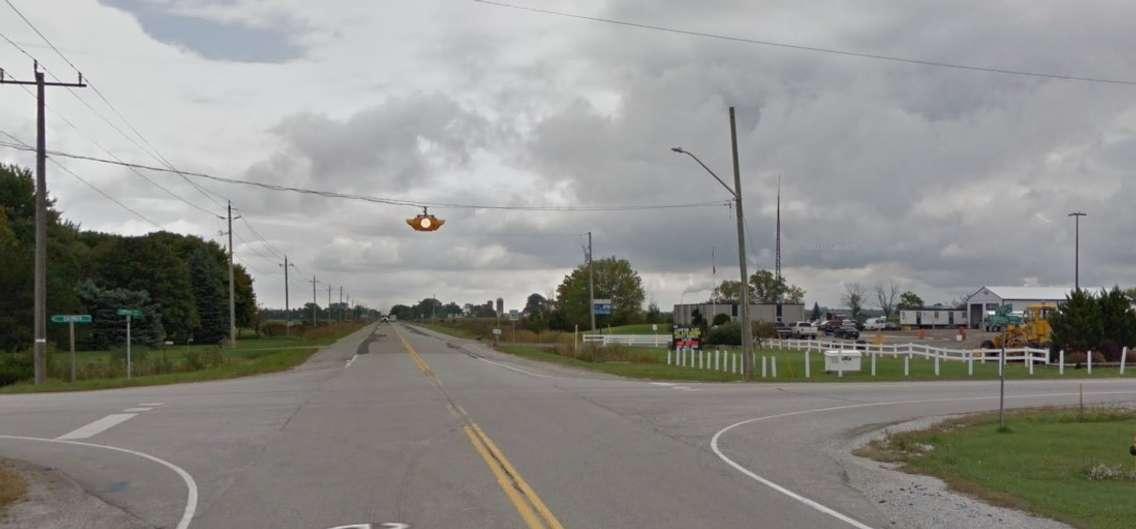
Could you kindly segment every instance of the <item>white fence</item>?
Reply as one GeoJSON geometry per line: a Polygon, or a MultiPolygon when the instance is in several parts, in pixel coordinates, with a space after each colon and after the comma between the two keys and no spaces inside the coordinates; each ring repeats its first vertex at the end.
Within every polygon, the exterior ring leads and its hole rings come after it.
{"type": "Polygon", "coordinates": [[[583,343],[599,344],[604,346],[611,345],[643,346],[660,347],[669,347],[672,343],[672,336],[668,334],[655,334],[651,335],[643,334],[583,334],[582,339],[583,343]]]}
{"type": "MultiPolygon", "coordinates": [[[[845,341],[831,341],[804,339],[774,339],[763,341],[764,346],[804,352],[804,377],[810,378],[812,369],[811,354],[815,352],[819,355],[831,350],[860,351],[870,366],[870,376],[876,376],[877,359],[881,357],[904,358],[904,376],[910,376],[910,359],[921,358],[933,361],[934,376],[939,376],[941,362],[958,362],[967,364],[967,375],[974,376],[974,363],[996,362],[1002,368],[999,357],[1002,353],[1002,349],[955,349],[935,347],[923,344],[870,344],[845,341]]],[[[677,349],[668,351],[667,364],[684,367],[740,374],[742,355],[735,351],[677,349]]],[[[1026,348],[1005,349],[1005,362],[1020,362],[1025,365],[1030,375],[1034,374],[1035,366],[1056,366],[1060,374],[1064,374],[1066,365],[1064,351],[1059,351],[1057,361],[1050,361],[1048,349],[1026,348]]],[[[756,374],[760,365],[760,377],[777,377],[777,357],[754,354],[752,358],[756,374]]],[[[1124,376],[1128,351],[1126,347],[1122,352],[1119,373],[1124,376]]],[[[1087,354],[1086,373],[1091,375],[1093,371],[1092,353],[1087,354]]]]}

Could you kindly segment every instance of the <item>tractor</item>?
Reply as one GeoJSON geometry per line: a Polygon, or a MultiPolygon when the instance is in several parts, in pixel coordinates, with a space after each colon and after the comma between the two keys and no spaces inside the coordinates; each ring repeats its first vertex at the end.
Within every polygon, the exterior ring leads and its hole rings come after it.
{"type": "Polygon", "coordinates": [[[1028,306],[1024,314],[1020,316],[1012,313],[1010,306],[1003,306],[998,309],[984,321],[984,327],[989,331],[1003,331],[990,340],[982,342],[982,348],[989,349],[1012,348],[1030,347],[1037,348],[1046,348],[1050,344],[1052,329],[1048,321],[1049,316],[1057,307],[1051,304],[1037,304],[1028,306]]]}

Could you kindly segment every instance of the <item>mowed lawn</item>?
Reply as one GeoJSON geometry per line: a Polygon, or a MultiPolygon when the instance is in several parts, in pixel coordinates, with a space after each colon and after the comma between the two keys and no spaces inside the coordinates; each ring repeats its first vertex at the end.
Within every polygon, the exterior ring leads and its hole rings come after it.
{"type": "Polygon", "coordinates": [[[1008,419],[1009,433],[999,432],[996,414],[984,414],[951,421],[924,431],[894,434],[861,450],[860,455],[901,463],[904,470],[939,477],[957,490],[978,496],[992,503],[1018,508],[1086,529],[1130,529],[1136,526],[1136,468],[1128,450],[1136,430],[1136,413],[1132,410],[1090,408],[1082,418],[1078,411],[1049,409],[1012,412],[1008,419]],[[1126,477],[1103,480],[1090,480],[1088,470],[1097,464],[1132,473],[1126,477]]]}
{"type": "Polygon", "coordinates": [[[28,380],[0,388],[0,393],[25,393],[87,390],[156,385],[232,378],[287,370],[304,362],[315,352],[362,328],[364,323],[346,323],[322,328],[308,337],[281,337],[263,338],[245,337],[233,348],[206,345],[176,346],[154,349],[143,347],[132,348],[132,360],[135,366],[135,376],[126,379],[124,351],[84,351],[75,353],[80,375],[75,383],[68,382],[71,358],[70,352],[55,351],[51,356],[50,378],[45,384],[34,385],[28,380]],[[165,372],[155,373],[158,363],[166,366],[165,372]],[[204,364],[194,367],[188,365],[192,360],[204,364]]]}

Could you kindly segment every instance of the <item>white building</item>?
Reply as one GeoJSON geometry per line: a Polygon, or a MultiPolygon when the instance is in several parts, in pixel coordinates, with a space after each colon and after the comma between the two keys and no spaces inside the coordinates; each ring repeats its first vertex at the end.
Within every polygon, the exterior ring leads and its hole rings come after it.
{"type": "MultiPolygon", "coordinates": [[[[968,297],[965,304],[967,324],[973,329],[978,329],[987,312],[994,310],[1000,306],[1007,305],[1011,306],[1013,311],[1024,312],[1029,305],[1044,304],[1056,305],[1064,303],[1073,289],[1069,287],[1026,287],[984,286],[968,297]]],[[[1097,295],[1106,290],[1100,287],[1085,287],[1081,289],[1097,295]]]]}
{"type": "MultiPolygon", "coordinates": [[[[697,311],[707,323],[711,323],[718,314],[726,314],[732,321],[740,317],[740,304],[730,303],[708,303],[682,304],[674,305],[672,315],[674,324],[682,326],[688,326],[692,324],[694,313],[697,311]]],[[[750,304],[750,316],[752,322],[773,322],[778,321],[776,304],[750,304]]],[[[782,311],[780,321],[787,323],[805,320],[805,309],[803,304],[783,303],[781,307],[782,311]]]]}

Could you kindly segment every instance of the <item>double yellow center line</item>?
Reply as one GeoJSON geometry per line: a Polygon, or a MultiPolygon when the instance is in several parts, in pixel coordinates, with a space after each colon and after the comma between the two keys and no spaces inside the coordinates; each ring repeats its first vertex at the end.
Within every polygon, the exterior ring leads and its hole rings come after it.
{"type": "Polygon", "coordinates": [[[452,401],[439,380],[423,358],[396,327],[395,330],[408,353],[420,371],[431,380],[450,402],[450,411],[464,423],[463,428],[475,450],[483,459],[496,479],[499,485],[526,524],[531,529],[565,529],[542,500],[497,446],[465,412],[462,408],[452,401]]]}

